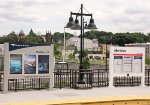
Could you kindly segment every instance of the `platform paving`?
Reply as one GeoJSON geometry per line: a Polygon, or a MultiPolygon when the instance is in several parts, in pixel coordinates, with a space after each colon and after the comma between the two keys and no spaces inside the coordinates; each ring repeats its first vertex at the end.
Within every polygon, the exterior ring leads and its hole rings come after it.
{"type": "MultiPolygon", "coordinates": [[[[83,90],[69,89],[54,89],[49,91],[47,90],[29,90],[13,92],[8,92],[10,93],[4,94],[0,93],[0,105],[20,105],[16,103],[22,103],[43,102],[43,103],[46,102],[62,100],[68,100],[77,99],[82,101],[82,99],[86,99],[91,98],[91,99],[96,98],[104,99],[105,97],[105,100],[110,99],[110,97],[116,97],[115,99],[119,98],[120,97],[134,97],[135,99],[141,97],[148,97],[146,98],[150,99],[150,87],[118,87],[112,88],[106,87],[104,88],[95,88],[83,90]]],[[[30,105],[28,104],[23,104],[26,105],[30,105]]],[[[39,105],[43,105],[45,104],[41,104],[39,105]]]]}

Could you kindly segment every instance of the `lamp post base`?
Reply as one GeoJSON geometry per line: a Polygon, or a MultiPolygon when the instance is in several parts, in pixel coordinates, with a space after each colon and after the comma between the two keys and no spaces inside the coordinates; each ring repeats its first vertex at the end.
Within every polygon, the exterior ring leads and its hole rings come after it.
{"type": "Polygon", "coordinates": [[[84,65],[80,64],[79,71],[79,79],[77,83],[78,84],[85,84],[84,77],[84,73],[83,66],[84,65]]]}
{"type": "Polygon", "coordinates": [[[82,81],[80,80],[76,83],[79,84],[85,84],[85,81],[83,79],[82,81]]]}

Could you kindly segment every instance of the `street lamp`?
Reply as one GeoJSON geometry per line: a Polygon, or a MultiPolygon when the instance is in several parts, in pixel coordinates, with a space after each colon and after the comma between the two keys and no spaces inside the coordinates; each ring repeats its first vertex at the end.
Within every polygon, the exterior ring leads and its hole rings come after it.
{"type": "Polygon", "coordinates": [[[69,22],[67,23],[66,28],[70,28],[74,30],[80,30],[80,61],[79,70],[80,74],[79,79],[79,83],[84,83],[83,78],[84,78],[84,74],[80,72],[84,71],[83,70],[83,57],[84,45],[83,47],[84,43],[83,45],[84,39],[84,28],[89,29],[97,29],[96,25],[94,24],[94,20],[92,16],[94,15],[90,14],[87,14],[83,13],[83,4],[81,4],[80,12],[76,13],[72,12],[70,14],[69,22]],[[88,27],[84,27],[84,20],[83,16],[87,16],[91,17],[91,18],[88,25],[86,26],[88,27]],[[73,21],[73,17],[71,16],[75,15],[76,17],[75,22],[73,21]],[[77,18],[80,16],[81,17],[80,21],[81,21],[79,26],[79,22],[77,18]]]}
{"type": "Polygon", "coordinates": [[[65,62],[65,26],[64,28],[64,37],[63,50],[63,62],[65,62]]]}

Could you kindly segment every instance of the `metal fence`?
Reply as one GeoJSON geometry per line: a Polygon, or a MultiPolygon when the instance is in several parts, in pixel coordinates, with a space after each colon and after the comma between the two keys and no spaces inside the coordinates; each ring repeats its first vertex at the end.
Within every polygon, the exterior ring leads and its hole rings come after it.
{"type": "Polygon", "coordinates": [[[65,87],[72,88],[85,88],[83,89],[88,88],[92,88],[92,81],[93,80],[92,76],[93,78],[92,74],[93,76],[92,70],[83,70],[82,72],[78,70],[72,69],[62,69],[58,70],[59,69],[55,70],[54,71],[54,88],[60,88],[60,89],[65,87]],[[80,84],[78,83],[80,79],[80,76],[82,75],[84,76],[83,81],[85,82],[84,84],[80,84]]]}
{"type": "MultiPolygon", "coordinates": [[[[96,87],[108,87],[109,85],[109,72],[104,69],[85,70],[80,71],[76,69],[55,69],[54,72],[54,88],[77,88],[84,89],[96,87]],[[83,79],[84,83],[82,84],[79,83],[81,74],[83,77],[83,79]]],[[[16,91],[19,90],[36,89],[45,89],[49,88],[49,78],[31,78],[27,79],[9,79],[8,82],[8,87],[9,91],[12,90],[16,91]]],[[[114,77],[113,85],[116,87],[127,87],[140,86],[141,84],[141,77],[135,76],[127,76],[125,77],[114,77]]],[[[145,84],[146,86],[150,86],[150,69],[146,69],[145,72],[145,84]]],[[[3,77],[4,76],[0,75],[0,91],[2,91],[3,83],[3,77]]]]}
{"type": "MultiPolygon", "coordinates": [[[[77,87],[81,88],[80,84],[78,83],[79,79],[79,76],[82,74],[84,74],[84,78],[85,84],[82,84],[82,88],[86,88],[99,87],[108,87],[109,85],[109,72],[107,70],[103,69],[86,70],[84,70],[81,72],[78,71],[80,70],[65,69],[61,69],[59,70],[55,70],[54,73],[54,88],[77,88],[77,87]]],[[[118,87],[129,87],[140,86],[141,84],[141,77],[137,76],[127,76],[121,77],[118,76],[113,78],[113,86],[118,87]]],[[[145,76],[145,84],[146,86],[150,86],[150,71],[149,69],[145,71],[146,75],[145,76]]]]}
{"type": "Polygon", "coordinates": [[[146,86],[150,86],[150,69],[145,69],[145,84],[146,86]]]}
{"type": "Polygon", "coordinates": [[[86,89],[84,88],[100,87],[107,87],[109,84],[109,79],[108,75],[109,73],[103,69],[86,70],[82,70],[82,72],[78,70],[68,69],[61,69],[59,70],[55,70],[54,73],[54,88],[66,88],[64,87],[71,88],[82,88],[86,89]],[[84,75],[83,81],[85,82],[84,84],[80,84],[79,81],[79,79],[80,75],[84,75]]]}
{"type": "Polygon", "coordinates": [[[116,87],[127,87],[140,86],[141,84],[141,77],[135,76],[130,76],[132,77],[129,76],[127,77],[114,77],[113,81],[114,79],[113,83],[115,84],[112,84],[116,87]]]}
{"type": "Polygon", "coordinates": [[[3,88],[3,76],[4,75],[0,74],[0,91],[4,90],[3,89],[2,86],[3,88]]]}
{"type": "Polygon", "coordinates": [[[108,87],[109,83],[109,73],[110,72],[106,71],[106,69],[94,69],[93,72],[93,83],[92,81],[93,87],[108,87]]]}
{"type": "Polygon", "coordinates": [[[8,82],[8,89],[9,91],[12,90],[16,91],[19,90],[36,89],[45,89],[49,87],[49,78],[34,78],[30,79],[9,79],[8,82]]]}

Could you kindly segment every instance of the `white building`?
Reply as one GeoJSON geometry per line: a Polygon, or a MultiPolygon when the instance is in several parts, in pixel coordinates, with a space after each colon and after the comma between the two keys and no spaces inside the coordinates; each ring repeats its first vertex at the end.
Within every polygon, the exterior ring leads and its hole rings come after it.
{"type": "Polygon", "coordinates": [[[137,43],[129,44],[125,44],[126,47],[145,47],[145,56],[149,56],[150,58],[150,42],[146,43],[137,43]]]}
{"type": "Polygon", "coordinates": [[[4,44],[0,44],[0,56],[4,54],[4,44]]]}
{"type": "MultiPolygon", "coordinates": [[[[73,46],[67,46],[65,49],[65,59],[69,59],[69,55],[74,53],[75,49],[75,47],[73,46]]],[[[60,46],[59,49],[62,53],[63,51],[63,46],[60,46]]]]}
{"type": "Polygon", "coordinates": [[[3,69],[3,67],[4,57],[3,59],[4,51],[4,44],[0,44],[0,71],[4,70],[3,69]]]}
{"type": "MultiPolygon", "coordinates": [[[[84,49],[87,49],[89,51],[99,51],[98,44],[98,43],[97,39],[92,39],[94,40],[84,38],[84,49]]],[[[73,37],[69,38],[66,42],[66,46],[76,46],[79,52],[80,48],[80,38],[76,37],[73,37]]]]}

